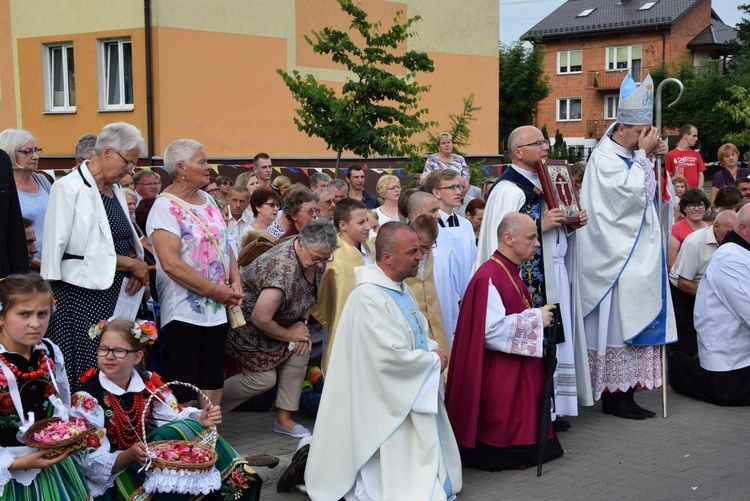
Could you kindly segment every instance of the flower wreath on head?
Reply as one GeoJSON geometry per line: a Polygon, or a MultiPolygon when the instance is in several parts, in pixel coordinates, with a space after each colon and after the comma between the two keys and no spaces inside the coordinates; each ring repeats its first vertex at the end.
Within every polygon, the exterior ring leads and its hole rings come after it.
{"type": "MultiPolygon", "coordinates": [[[[139,320],[135,320],[135,325],[130,331],[134,338],[141,343],[147,345],[151,345],[158,339],[158,331],[154,321],[139,320]]],[[[88,332],[89,337],[93,340],[101,336],[104,328],[109,322],[109,320],[101,320],[101,321],[91,326],[88,332]]]]}

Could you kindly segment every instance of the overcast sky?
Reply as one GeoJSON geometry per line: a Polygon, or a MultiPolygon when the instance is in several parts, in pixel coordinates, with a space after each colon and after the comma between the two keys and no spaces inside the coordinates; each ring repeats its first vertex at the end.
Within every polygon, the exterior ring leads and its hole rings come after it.
{"type": "MultiPolygon", "coordinates": [[[[564,3],[566,0],[499,0],[500,41],[505,44],[510,44],[564,3]]],[[[713,8],[726,25],[734,26],[741,18],[741,13],[736,9],[740,5],[750,3],[750,0],[712,0],[713,8]]]]}

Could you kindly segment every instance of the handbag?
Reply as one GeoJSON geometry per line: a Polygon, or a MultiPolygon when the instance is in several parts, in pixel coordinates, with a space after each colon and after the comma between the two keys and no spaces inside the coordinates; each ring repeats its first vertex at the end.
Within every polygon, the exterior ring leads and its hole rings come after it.
{"type": "MultiPolygon", "coordinates": [[[[202,228],[215,248],[222,263],[227,281],[229,277],[229,268],[223,253],[218,244],[214,235],[202,220],[188,207],[184,203],[181,199],[169,193],[163,193],[160,195],[166,197],[175,202],[184,210],[191,215],[202,228]]],[[[227,306],[226,313],[229,327],[233,329],[246,325],[244,314],[239,306],[227,306]]]]}

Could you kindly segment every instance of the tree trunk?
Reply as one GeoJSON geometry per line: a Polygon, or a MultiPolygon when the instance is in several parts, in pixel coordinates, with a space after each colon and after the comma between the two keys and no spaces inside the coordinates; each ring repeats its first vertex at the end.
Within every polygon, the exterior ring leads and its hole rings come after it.
{"type": "Polygon", "coordinates": [[[334,179],[338,179],[338,176],[340,164],[342,153],[343,150],[339,150],[337,153],[336,161],[335,166],[335,175],[334,179]]]}

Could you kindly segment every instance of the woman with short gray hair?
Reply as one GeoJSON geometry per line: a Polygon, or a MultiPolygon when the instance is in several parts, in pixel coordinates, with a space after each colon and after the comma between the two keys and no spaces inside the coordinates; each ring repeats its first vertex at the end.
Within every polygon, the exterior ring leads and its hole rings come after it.
{"type": "MultiPolygon", "coordinates": [[[[228,321],[225,307],[238,306],[243,296],[238,266],[228,242],[228,230],[215,200],[200,188],[209,184],[212,171],[202,144],[192,139],[178,139],[169,145],[164,154],[164,166],[174,181],[155,202],[148,216],[146,231],[156,255],[156,281],[161,311],[162,335],[167,347],[162,376],[168,381],[182,381],[194,384],[216,405],[221,401],[223,381],[223,363],[228,327],[228,321]]],[[[192,400],[191,392],[185,388],[177,388],[173,391],[180,403],[192,400]]],[[[207,402],[200,401],[202,408],[207,402]]]]}
{"type": "Polygon", "coordinates": [[[275,432],[299,438],[309,435],[309,430],[292,420],[292,413],[298,409],[301,386],[305,376],[311,343],[307,323],[309,311],[317,302],[321,279],[326,266],[338,244],[336,232],[328,221],[323,219],[310,222],[302,228],[298,236],[282,242],[258,258],[241,272],[242,281],[246,294],[242,307],[247,322],[245,326],[230,330],[227,352],[242,366],[242,372],[225,381],[222,408],[227,412],[252,397],[263,393],[278,384],[276,401],[277,417],[273,428],[275,432]]]}
{"type": "Polygon", "coordinates": [[[62,349],[72,390],[77,390],[80,384],[78,376],[89,367],[97,367],[96,342],[87,334],[92,325],[113,315],[123,282],[127,293],[132,295],[148,284],[148,265],[143,261],[144,251],[130,217],[125,194],[119,183],[122,177],[132,172],[140,156],[145,154],[145,143],[137,128],[127,123],[114,123],[106,126],[98,137],[92,158],[83,162],[77,170],[58,180],[51,188],[45,218],[41,275],[50,282],[57,301],[57,307],[48,328],[48,337],[62,349]]]}

